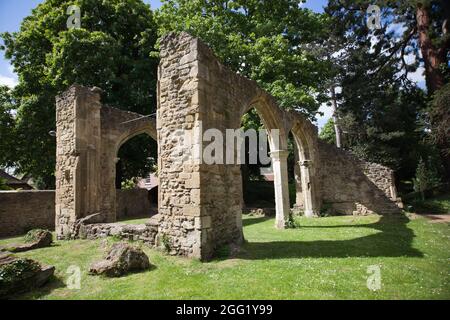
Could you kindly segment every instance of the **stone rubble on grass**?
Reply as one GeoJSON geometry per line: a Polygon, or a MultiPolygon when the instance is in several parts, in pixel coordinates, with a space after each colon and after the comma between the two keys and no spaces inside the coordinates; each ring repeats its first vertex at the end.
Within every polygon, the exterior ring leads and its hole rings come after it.
{"type": "Polygon", "coordinates": [[[131,272],[150,269],[151,265],[147,256],[141,249],[124,242],[118,242],[120,243],[115,243],[109,251],[105,259],[101,261],[93,263],[88,272],[94,275],[105,275],[109,277],[119,277],[131,272]]]}
{"type": "Polygon", "coordinates": [[[31,259],[18,258],[12,255],[5,253],[0,253],[0,298],[4,299],[20,293],[23,293],[42,286],[47,283],[49,279],[53,276],[55,269],[53,266],[43,266],[31,259]]]}
{"type": "Polygon", "coordinates": [[[80,228],[79,237],[82,239],[87,239],[91,240],[113,236],[121,240],[134,241],[141,241],[148,246],[153,247],[156,243],[156,236],[158,232],[158,227],[160,224],[161,215],[154,215],[144,224],[139,224],[107,223],[90,224],[84,225],[80,228]]]}
{"type": "Polygon", "coordinates": [[[26,243],[18,244],[10,244],[1,248],[0,251],[8,251],[14,253],[23,252],[40,248],[49,247],[53,242],[53,237],[51,232],[47,230],[35,229],[37,230],[30,230],[24,238],[26,243]]]}

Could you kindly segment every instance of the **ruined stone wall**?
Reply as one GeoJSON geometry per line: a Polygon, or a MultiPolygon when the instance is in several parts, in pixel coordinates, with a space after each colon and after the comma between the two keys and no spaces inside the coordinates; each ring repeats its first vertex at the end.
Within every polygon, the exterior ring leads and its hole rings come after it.
{"type": "Polygon", "coordinates": [[[242,184],[239,164],[208,164],[199,152],[211,143],[201,138],[207,129],[216,129],[225,136],[226,129],[240,129],[242,116],[252,107],[256,109],[269,133],[273,166],[276,204],[276,227],[285,228],[289,215],[289,199],[287,169],[287,137],[290,131],[295,139],[302,190],[297,193],[303,198],[304,213],[310,217],[318,214],[322,202],[331,203],[337,211],[347,213],[390,213],[399,210],[390,199],[394,193],[391,171],[381,166],[363,163],[345,152],[318,142],[317,128],[298,112],[281,110],[274,98],[258,87],[257,83],[233,72],[220,63],[211,50],[199,40],[185,33],[177,35],[172,33],[161,39],[160,62],[158,73],[158,102],[156,135],[154,121],[140,115],[101,105],[99,90],[74,86],[57,99],[57,140],[58,144],[56,210],[56,227],[58,238],[76,237],[78,228],[94,223],[116,221],[115,165],[119,148],[127,140],[140,133],[147,133],[158,140],[159,198],[159,213],[157,219],[152,220],[157,227],[157,232],[153,229],[154,245],[169,248],[170,253],[205,259],[209,258],[222,245],[242,242],[242,184]],[[85,217],[91,219],[92,215],[98,218],[87,223],[85,217]],[[279,130],[279,140],[274,139],[276,130],[279,130]],[[188,137],[191,143],[182,143],[188,137]]]}
{"type": "Polygon", "coordinates": [[[172,254],[179,254],[198,258],[202,258],[202,235],[200,198],[201,183],[200,166],[193,162],[182,161],[177,138],[174,133],[181,130],[190,130],[199,124],[202,114],[199,106],[198,83],[196,74],[198,69],[197,58],[197,42],[187,35],[179,37],[169,36],[163,39],[160,54],[161,58],[158,75],[158,116],[157,120],[158,142],[159,196],[159,214],[161,218],[156,243],[166,242],[170,247],[172,254]]]}
{"type": "Polygon", "coordinates": [[[75,184],[73,183],[78,164],[78,158],[75,149],[75,106],[74,106],[77,93],[75,89],[66,91],[61,97],[57,97],[56,110],[57,146],[56,168],[55,172],[56,182],[56,203],[55,207],[57,220],[56,225],[58,232],[62,235],[69,233],[70,224],[74,223],[75,217],[75,184]]]}
{"type": "Polygon", "coordinates": [[[150,199],[148,190],[144,189],[133,189],[129,190],[116,190],[116,216],[117,220],[122,220],[131,218],[146,217],[150,217],[151,215],[156,213],[157,209],[151,207],[150,199]]]}
{"type": "MultiPolygon", "coordinates": [[[[156,140],[156,125],[155,120],[148,117],[144,117],[139,114],[103,105],[101,109],[101,195],[99,200],[102,212],[102,216],[106,217],[105,222],[113,222],[117,220],[115,213],[122,211],[116,209],[116,188],[115,184],[116,170],[116,164],[118,160],[118,154],[120,147],[130,139],[137,135],[145,133],[156,140]]],[[[152,156],[156,157],[156,155],[147,155],[152,156]]]]}
{"type": "Polygon", "coordinates": [[[55,191],[0,191],[0,237],[7,237],[21,235],[32,229],[39,228],[53,230],[55,225],[55,191]]]}
{"type": "MultiPolygon", "coordinates": [[[[219,130],[224,138],[223,145],[226,144],[226,129],[239,129],[241,125],[241,118],[244,111],[251,103],[252,99],[257,96],[257,87],[255,83],[238,75],[220,64],[210,48],[199,41],[198,46],[198,69],[200,105],[202,109],[202,122],[203,130],[214,129],[219,130]]],[[[201,195],[201,201],[206,214],[209,228],[205,230],[205,235],[208,245],[207,251],[213,252],[225,244],[234,243],[240,244],[243,238],[242,225],[243,189],[240,164],[203,164],[200,169],[205,188],[201,195]]],[[[203,149],[209,145],[210,141],[204,141],[203,149]]],[[[223,151],[224,159],[226,159],[226,151],[224,147],[223,151]]]]}
{"type": "MultiPolygon", "coordinates": [[[[55,229],[55,191],[51,190],[43,191],[0,191],[0,237],[14,236],[23,234],[32,229],[39,228],[53,230],[55,229]]],[[[125,219],[143,217],[149,217],[156,214],[157,208],[152,208],[148,196],[148,191],[143,189],[134,189],[132,190],[117,190],[117,215],[118,219],[125,219]]]]}
{"type": "MultiPolygon", "coordinates": [[[[298,115],[292,118],[277,106],[274,98],[258,87],[257,83],[235,73],[220,63],[210,48],[197,39],[183,33],[179,35],[169,34],[162,41],[158,88],[158,124],[160,196],[159,212],[162,220],[158,237],[169,236],[174,253],[204,258],[208,258],[222,245],[242,242],[242,182],[239,164],[211,164],[202,159],[192,164],[184,161],[177,162],[177,139],[174,139],[174,132],[179,129],[186,130],[199,129],[200,134],[192,136],[192,150],[204,150],[211,142],[199,139],[207,129],[219,130],[225,138],[227,129],[240,129],[242,116],[253,106],[261,116],[267,130],[278,129],[280,133],[280,141],[273,145],[272,151],[276,151],[277,155],[287,154],[287,134],[290,120],[293,127],[295,121],[296,134],[315,133],[309,126],[304,126],[298,115]]],[[[314,146],[314,137],[302,136],[301,140],[308,140],[308,146],[314,146]]],[[[282,201],[287,203],[288,209],[289,197],[283,197],[282,201]]],[[[280,184],[288,181],[284,179],[280,184]]]]}
{"type": "Polygon", "coordinates": [[[383,214],[398,213],[400,210],[396,203],[396,196],[394,179],[392,170],[381,165],[362,161],[349,153],[324,142],[319,143],[320,159],[320,165],[319,172],[321,181],[322,193],[322,199],[325,204],[330,204],[336,213],[362,215],[372,213],[383,214]]]}
{"type": "Polygon", "coordinates": [[[122,239],[132,241],[141,241],[145,244],[151,247],[156,246],[156,238],[158,231],[159,222],[152,219],[150,219],[146,224],[130,225],[120,223],[106,224],[91,224],[80,226],[80,238],[93,240],[94,239],[105,238],[109,236],[113,236],[122,239]]]}
{"type": "Polygon", "coordinates": [[[156,139],[156,127],[155,120],[138,114],[102,105],[100,101],[101,93],[100,88],[90,88],[74,85],[56,99],[57,156],[56,167],[56,194],[55,198],[56,222],[56,232],[59,239],[73,238],[77,236],[77,230],[81,219],[88,220],[92,223],[115,222],[116,217],[115,165],[117,160],[117,154],[121,145],[136,135],[145,133],[156,139]]]}
{"type": "Polygon", "coordinates": [[[74,236],[77,220],[92,215],[96,215],[96,222],[102,222],[101,209],[99,199],[101,190],[100,180],[101,176],[100,163],[101,144],[100,103],[100,90],[76,86],[72,86],[56,99],[57,158],[55,175],[56,181],[55,207],[56,211],[56,233],[58,239],[66,239],[74,236]]]}

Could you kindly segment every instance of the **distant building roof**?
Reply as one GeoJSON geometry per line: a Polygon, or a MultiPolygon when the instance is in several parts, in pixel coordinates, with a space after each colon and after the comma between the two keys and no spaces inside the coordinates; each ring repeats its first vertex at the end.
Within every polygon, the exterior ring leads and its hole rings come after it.
{"type": "Polygon", "coordinates": [[[16,189],[20,188],[25,189],[33,189],[27,182],[22,180],[18,179],[2,170],[0,170],[0,178],[4,179],[6,183],[5,184],[10,187],[16,189]]]}

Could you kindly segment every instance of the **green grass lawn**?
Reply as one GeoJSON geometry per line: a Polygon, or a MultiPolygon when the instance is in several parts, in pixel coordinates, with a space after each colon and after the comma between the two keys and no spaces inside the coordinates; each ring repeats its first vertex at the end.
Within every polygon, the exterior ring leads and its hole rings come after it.
{"type": "MultiPolygon", "coordinates": [[[[152,249],[144,248],[155,268],[146,272],[132,274],[122,278],[110,279],[88,275],[87,270],[90,263],[102,257],[101,241],[78,240],[69,242],[59,241],[52,247],[19,254],[55,266],[57,279],[43,289],[18,297],[29,299],[246,299],[450,299],[450,233],[448,224],[432,224],[422,218],[411,220],[405,217],[381,217],[377,216],[355,217],[348,216],[311,219],[299,218],[300,228],[281,231],[274,228],[274,219],[244,217],[244,227],[246,242],[240,253],[231,258],[222,257],[207,263],[176,257],[171,257],[152,249]],[[68,276],[65,271],[71,265],[78,265],[82,271],[81,290],[68,290],[64,284],[68,276]],[[373,264],[381,267],[381,290],[373,292],[367,288],[367,268],[373,264]]],[[[0,245],[17,239],[1,240],[0,245]]]]}
{"type": "Polygon", "coordinates": [[[146,218],[136,218],[138,219],[134,219],[119,221],[119,223],[128,224],[145,224],[150,219],[146,218]]]}

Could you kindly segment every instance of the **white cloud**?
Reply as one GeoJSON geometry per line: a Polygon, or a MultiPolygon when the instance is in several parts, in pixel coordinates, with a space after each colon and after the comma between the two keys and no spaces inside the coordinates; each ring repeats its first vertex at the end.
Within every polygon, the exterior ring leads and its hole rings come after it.
{"type": "Polygon", "coordinates": [[[424,72],[426,70],[422,66],[418,68],[417,69],[416,71],[412,73],[408,73],[408,79],[420,85],[421,84],[425,83],[425,79],[424,72]]]}
{"type": "Polygon", "coordinates": [[[18,81],[16,77],[11,77],[0,75],[0,85],[5,85],[11,88],[14,88],[18,83],[18,81]]]}

